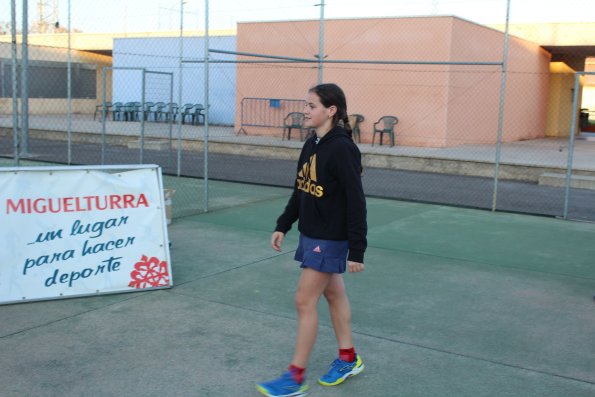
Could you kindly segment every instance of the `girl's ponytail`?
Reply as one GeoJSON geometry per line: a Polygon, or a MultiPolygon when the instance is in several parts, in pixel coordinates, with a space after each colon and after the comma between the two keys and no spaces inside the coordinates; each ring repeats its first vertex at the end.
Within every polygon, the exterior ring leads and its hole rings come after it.
{"type": "Polygon", "coordinates": [[[343,127],[349,135],[350,136],[352,137],[353,133],[352,127],[350,124],[349,118],[345,113],[345,115],[342,120],[343,122],[343,127]]]}

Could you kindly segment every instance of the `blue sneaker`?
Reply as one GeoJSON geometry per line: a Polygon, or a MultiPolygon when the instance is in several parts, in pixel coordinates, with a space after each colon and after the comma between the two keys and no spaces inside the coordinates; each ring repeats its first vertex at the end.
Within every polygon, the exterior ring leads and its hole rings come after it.
{"type": "Polygon", "coordinates": [[[359,355],[356,355],[356,358],[354,362],[347,362],[337,358],[330,366],[328,372],[319,378],[318,382],[324,386],[335,386],[341,384],[348,378],[356,375],[363,371],[365,367],[359,355]]]}
{"type": "Polygon", "coordinates": [[[264,395],[270,397],[299,397],[307,395],[308,386],[304,383],[297,383],[294,379],[290,371],[287,371],[277,379],[270,381],[261,383],[256,386],[257,390],[264,395]]]}

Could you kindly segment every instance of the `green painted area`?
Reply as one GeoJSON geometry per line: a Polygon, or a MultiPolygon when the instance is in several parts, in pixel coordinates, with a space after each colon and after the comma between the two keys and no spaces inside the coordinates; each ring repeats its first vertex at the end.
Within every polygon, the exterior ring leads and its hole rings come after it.
{"type": "MultiPolygon", "coordinates": [[[[272,198],[284,197],[288,194],[289,190],[285,188],[279,188],[218,181],[208,181],[209,195],[209,211],[231,207],[235,207],[264,200],[268,200],[272,198]]],[[[176,191],[173,197],[172,216],[175,218],[192,214],[203,213],[205,209],[204,202],[204,179],[169,176],[164,175],[163,180],[164,188],[173,189],[176,191]]]]}
{"type": "MultiPolygon", "coordinates": [[[[351,300],[356,343],[374,351],[369,359],[374,372],[367,375],[366,388],[355,385],[349,391],[375,390],[371,395],[391,395],[392,386],[407,395],[491,396],[497,394],[515,396],[566,395],[587,396],[595,390],[595,362],[591,359],[595,348],[595,326],[592,296],[595,292],[595,225],[538,217],[375,199],[368,199],[369,241],[365,273],[345,276],[351,300]],[[423,385],[410,384],[407,380],[381,378],[377,360],[386,363],[397,378],[410,371],[408,378],[424,376],[423,385]],[[463,375],[472,370],[473,376],[463,375]]],[[[285,252],[280,256],[269,248],[269,240],[276,218],[287,201],[286,197],[266,199],[250,204],[177,220],[171,229],[176,246],[192,244],[204,254],[197,254],[192,271],[184,261],[178,292],[195,297],[283,319],[291,333],[296,318],[293,296],[300,270],[293,258],[297,233],[291,230],[286,239],[285,252]]],[[[326,343],[316,348],[331,355],[335,348],[330,319],[323,300],[320,304],[321,332],[326,343]]],[[[288,360],[291,355],[291,346],[285,346],[284,353],[288,360]]]]}

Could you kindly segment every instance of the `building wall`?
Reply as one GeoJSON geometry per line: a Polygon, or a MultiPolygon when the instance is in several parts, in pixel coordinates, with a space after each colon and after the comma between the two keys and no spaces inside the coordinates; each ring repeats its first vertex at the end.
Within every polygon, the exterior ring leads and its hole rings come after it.
{"type": "MultiPolygon", "coordinates": [[[[508,49],[508,59],[502,139],[506,142],[544,137],[547,112],[547,99],[549,87],[549,69],[550,55],[539,46],[510,35],[508,49]]],[[[448,119],[449,144],[486,143],[496,143],[498,128],[498,113],[501,87],[501,66],[478,66],[470,67],[452,66],[449,88],[448,119]]],[[[502,33],[467,21],[454,18],[452,39],[453,47],[451,61],[473,60],[479,62],[501,62],[504,43],[502,33]]]]}
{"type": "Polygon", "coordinates": [[[584,86],[583,89],[583,94],[582,103],[581,107],[589,109],[590,113],[590,121],[595,122],[595,86],[584,86]]]}
{"type": "MultiPolygon", "coordinates": [[[[141,101],[142,89],[142,71],[119,70],[116,68],[143,68],[147,71],[173,73],[173,84],[170,91],[170,75],[146,74],[145,87],[145,101],[158,102],[171,102],[179,103],[179,65],[180,43],[179,38],[173,37],[161,38],[118,38],[114,40],[113,61],[114,68],[113,87],[113,102],[141,101]]],[[[232,125],[235,111],[234,104],[236,89],[236,78],[235,63],[211,63],[209,70],[209,101],[210,105],[209,122],[215,124],[232,125]]],[[[183,52],[182,103],[204,104],[204,69],[202,61],[204,57],[204,37],[185,37],[183,41],[183,52]],[[198,61],[194,64],[187,61],[198,61]]],[[[209,37],[210,48],[231,51],[235,51],[237,39],[233,36],[209,37]]],[[[235,59],[234,55],[212,54],[211,60],[235,59]]]]}
{"type": "Polygon", "coordinates": [[[550,66],[550,86],[548,98],[548,108],[546,122],[546,136],[553,137],[567,137],[570,135],[572,119],[573,91],[575,80],[575,71],[561,62],[552,62],[550,66]]]}
{"type": "MultiPolygon", "coordinates": [[[[107,66],[111,66],[111,58],[109,57],[86,52],[85,51],[71,50],[71,62],[75,63],[91,65],[96,68],[96,91],[97,95],[95,98],[77,99],[72,99],[73,113],[85,113],[90,114],[94,112],[101,90],[102,68],[107,66]]],[[[67,102],[66,98],[29,98],[29,109],[31,114],[67,114],[67,102]]],[[[29,45],[28,52],[30,61],[43,61],[60,62],[66,65],[67,59],[67,50],[62,48],[57,48],[29,45]]],[[[12,97],[0,98],[0,114],[10,114],[12,111],[12,97]]],[[[11,45],[7,43],[0,43],[0,58],[11,59],[11,45]]],[[[17,45],[17,58],[21,60],[21,47],[17,45]]],[[[64,80],[62,84],[66,87],[68,81],[64,80]]],[[[110,85],[109,79],[107,84],[110,85]]]]}
{"type": "MultiPolygon", "coordinates": [[[[401,118],[396,130],[396,143],[402,145],[441,147],[472,143],[495,143],[497,139],[497,124],[500,72],[499,66],[487,66],[330,64],[324,67],[324,81],[337,83],[346,91],[349,113],[362,113],[366,119],[362,126],[362,142],[370,142],[374,122],[384,115],[393,115],[401,118]]],[[[453,17],[418,17],[414,18],[392,18],[329,20],[325,22],[325,54],[328,60],[345,59],[369,60],[501,62],[503,36],[500,32],[453,17]]],[[[510,44],[510,67],[504,135],[504,141],[533,138],[543,135],[547,105],[548,71],[549,55],[536,45],[511,37],[510,44]]],[[[238,51],[312,59],[318,48],[318,21],[290,21],[286,22],[244,23],[238,25],[238,51]]],[[[316,64],[297,64],[290,66],[238,67],[236,107],[236,125],[240,124],[239,104],[243,96],[304,99],[308,87],[317,84],[316,64]]],[[[259,129],[250,133],[280,135],[280,131],[259,129]]]]}
{"type": "MultiPolygon", "coordinates": [[[[445,134],[445,112],[434,112],[431,118],[427,118],[427,108],[439,108],[446,98],[447,66],[435,66],[420,72],[416,66],[407,65],[335,64],[329,63],[324,65],[324,82],[337,82],[344,90],[348,100],[348,112],[363,114],[366,120],[362,123],[362,141],[371,142],[373,123],[386,114],[401,118],[397,131],[409,130],[408,136],[397,132],[397,142],[423,142],[430,129],[433,137],[445,134]],[[419,114],[417,118],[406,117],[410,114],[419,114]]],[[[433,18],[378,18],[355,20],[325,20],[325,54],[329,60],[334,59],[368,60],[372,59],[393,60],[443,60],[448,57],[450,23],[448,19],[434,20],[437,26],[430,29],[418,29],[433,18]]],[[[243,23],[238,25],[238,51],[244,52],[313,59],[318,50],[318,21],[243,23]]],[[[238,67],[238,89],[237,106],[243,97],[264,97],[298,99],[305,98],[307,90],[317,83],[317,64],[295,64],[288,66],[265,66],[260,68],[244,65],[238,67]]],[[[262,128],[251,132],[255,134],[282,134],[279,130],[266,131],[262,128]]],[[[240,113],[236,112],[236,126],[241,122],[240,113]]]]}
{"type": "MultiPolygon", "coordinates": [[[[582,89],[583,96],[582,101],[581,108],[586,108],[590,110],[590,121],[595,123],[595,75],[585,75],[584,82],[583,91],[582,89]]],[[[585,71],[588,72],[595,73],[595,57],[587,58],[585,66],[585,71]]]]}
{"type": "MultiPolygon", "coordinates": [[[[443,146],[447,132],[447,107],[449,67],[442,65],[371,65],[359,64],[347,69],[343,66],[329,65],[325,80],[337,82],[345,90],[349,103],[349,112],[363,114],[366,119],[362,124],[362,142],[372,142],[373,124],[385,115],[397,116],[400,120],[395,130],[396,145],[427,146],[443,146]]],[[[338,59],[419,61],[441,62],[449,59],[452,23],[450,18],[383,18],[366,20],[334,20],[325,34],[327,48],[339,48],[331,57],[338,59]]]]}

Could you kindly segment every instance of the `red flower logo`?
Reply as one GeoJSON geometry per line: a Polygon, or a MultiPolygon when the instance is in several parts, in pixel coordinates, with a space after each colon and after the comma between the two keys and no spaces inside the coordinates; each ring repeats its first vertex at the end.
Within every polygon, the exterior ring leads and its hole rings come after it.
{"type": "Polygon", "coordinates": [[[134,269],[131,273],[131,281],[128,286],[139,289],[143,289],[149,287],[169,286],[169,277],[167,263],[166,261],[162,261],[156,257],[149,258],[145,255],[142,255],[141,260],[135,264],[134,269]]]}

